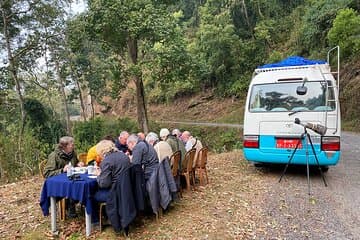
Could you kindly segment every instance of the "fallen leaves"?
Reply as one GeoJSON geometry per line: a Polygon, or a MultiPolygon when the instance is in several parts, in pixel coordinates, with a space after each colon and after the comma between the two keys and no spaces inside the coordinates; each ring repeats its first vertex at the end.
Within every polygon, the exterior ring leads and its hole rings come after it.
{"type": "MultiPolygon", "coordinates": [[[[210,183],[204,186],[198,186],[196,191],[184,191],[182,200],[171,204],[170,208],[165,211],[158,223],[153,215],[138,217],[130,227],[130,238],[135,239],[295,239],[312,237],[313,232],[310,223],[316,222],[317,226],[326,227],[323,222],[327,220],[318,208],[325,203],[312,196],[307,203],[306,192],[306,186],[299,185],[287,177],[281,184],[277,184],[278,174],[270,174],[257,170],[244,160],[240,150],[228,153],[209,155],[208,166],[210,183]]],[[[24,181],[0,186],[1,205],[0,210],[0,239],[18,239],[22,238],[31,239],[85,239],[85,226],[83,214],[77,219],[66,220],[58,223],[59,236],[54,237],[50,230],[50,218],[43,216],[38,202],[43,181],[40,177],[33,177],[24,181]]],[[[115,235],[110,226],[100,233],[95,227],[89,239],[124,239],[124,237],[115,235]]],[[[318,235],[324,234],[320,228],[318,235]]]]}

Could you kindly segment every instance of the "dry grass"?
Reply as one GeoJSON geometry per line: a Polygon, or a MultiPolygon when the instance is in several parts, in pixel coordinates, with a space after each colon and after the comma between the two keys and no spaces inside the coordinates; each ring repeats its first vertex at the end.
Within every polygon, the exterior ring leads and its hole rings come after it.
{"type": "MultiPolygon", "coordinates": [[[[262,231],[257,224],[260,220],[262,195],[264,185],[260,175],[253,170],[243,159],[241,150],[235,152],[209,155],[208,167],[210,184],[202,187],[198,187],[196,191],[184,192],[183,197],[179,202],[174,203],[163,215],[157,224],[154,216],[147,216],[139,218],[131,225],[130,234],[130,239],[255,239],[262,231]]],[[[0,187],[1,204],[0,217],[2,223],[0,229],[0,239],[37,239],[52,238],[50,234],[50,218],[42,216],[38,202],[43,179],[35,177],[24,181],[0,187]]],[[[74,220],[68,220],[59,224],[60,239],[84,239],[84,217],[74,220]]],[[[122,239],[121,235],[116,237],[111,227],[107,227],[101,234],[96,228],[89,239],[122,239]]]]}

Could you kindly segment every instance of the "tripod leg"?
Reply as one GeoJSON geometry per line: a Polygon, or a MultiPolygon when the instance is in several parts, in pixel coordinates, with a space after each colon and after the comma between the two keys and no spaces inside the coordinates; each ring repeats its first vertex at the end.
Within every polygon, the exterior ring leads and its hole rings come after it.
{"type": "Polygon", "coordinates": [[[296,146],[292,153],[292,155],[290,157],[288,162],[285,167],[283,172],[280,177],[278,182],[280,183],[287,170],[288,167],[291,162],[294,155],[298,148],[298,147],[302,140],[304,136],[304,135],[303,133],[300,137],[299,141],[298,141],[296,146]]]}
{"type": "MultiPolygon", "coordinates": [[[[309,156],[308,145],[306,142],[306,162],[307,174],[308,190],[308,194],[310,197],[311,193],[310,184],[309,167],[309,156]]],[[[308,133],[305,134],[309,137],[308,133]]]]}
{"type": "Polygon", "coordinates": [[[319,170],[323,180],[325,187],[327,187],[327,183],[324,175],[318,160],[314,147],[311,139],[310,134],[307,134],[308,140],[309,138],[310,145],[311,145],[314,156],[319,170]]]}

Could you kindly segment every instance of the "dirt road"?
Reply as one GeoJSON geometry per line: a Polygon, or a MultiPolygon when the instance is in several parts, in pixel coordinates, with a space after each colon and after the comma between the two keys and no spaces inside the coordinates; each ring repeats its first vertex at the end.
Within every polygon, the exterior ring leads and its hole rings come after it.
{"type": "Polygon", "coordinates": [[[342,151],[341,161],[337,166],[331,167],[325,175],[329,187],[325,187],[320,175],[316,169],[312,169],[311,176],[311,196],[308,195],[308,188],[305,168],[298,167],[289,169],[281,183],[277,183],[283,168],[262,169],[260,172],[266,178],[268,193],[264,194],[262,214],[265,220],[263,223],[266,230],[264,234],[258,236],[263,239],[360,239],[360,159],[358,154],[360,153],[360,135],[352,133],[343,132],[341,145],[342,151]]]}
{"type": "Polygon", "coordinates": [[[352,234],[354,235],[355,239],[360,239],[360,135],[355,133],[343,132],[341,145],[342,151],[342,155],[340,164],[329,172],[327,175],[330,186],[330,190],[332,191],[334,200],[333,205],[336,209],[337,215],[352,234]]]}

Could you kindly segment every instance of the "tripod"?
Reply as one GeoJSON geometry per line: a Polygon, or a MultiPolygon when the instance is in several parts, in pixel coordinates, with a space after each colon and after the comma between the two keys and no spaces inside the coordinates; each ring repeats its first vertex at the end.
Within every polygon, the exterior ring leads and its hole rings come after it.
{"type": "Polygon", "coordinates": [[[301,135],[299,140],[296,145],[296,146],[291,155],[287,164],[286,165],[282,174],[280,177],[279,182],[280,183],[287,170],[287,169],[293,158],[302,140],[307,138],[309,140],[306,143],[306,161],[307,171],[308,191],[309,196],[310,194],[310,186],[309,167],[309,158],[308,143],[309,142],[313,153],[316,160],[316,163],[321,174],[325,187],[327,187],[327,183],[326,182],[325,177],[321,168],[312,142],[310,134],[307,131],[307,129],[304,125],[304,131],[301,135]]]}

